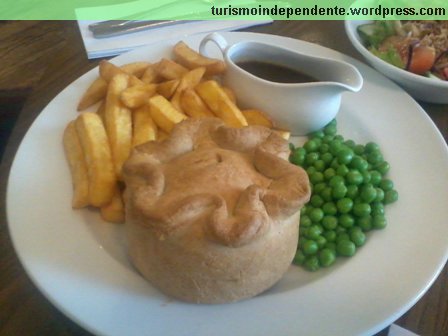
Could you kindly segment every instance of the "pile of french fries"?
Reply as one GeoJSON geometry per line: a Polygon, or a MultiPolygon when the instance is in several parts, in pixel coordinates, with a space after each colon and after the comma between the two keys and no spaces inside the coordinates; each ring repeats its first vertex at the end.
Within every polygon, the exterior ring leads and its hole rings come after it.
{"type": "MultiPolygon", "coordinates": [[[[175,125],[187,118],[219,117],[226,124],[233,127],[242,127],[250,125],[260,125],[273,128],[273,123],[263,112],[253,109],[242,110],[237,105],[234,92],[229,88],[222,86],[219,81],[219,76],[225,72],[226,67],[223,61],[205,57],[192,49],[182,41],[173,47],[173,59],[164,58],[156,63],[144,62],[135,62],[119,67],[107,61],[101,61],[99,65],[99,77],[87,88],[78,105],[79,116],[68,124],[64,132],[63,143],[72,178],[73,190],[72,207],[77,209],[92,206],[100,209],[101,217],[108,222],[120,223],[124,221],[124,207],[122,199],[122,166],[129,156],[133,147],[149,141],[159,141],[167,138],[175,125]]],[[[278,130],[283,137],[289,138],[289,132],[278,130]]]]}

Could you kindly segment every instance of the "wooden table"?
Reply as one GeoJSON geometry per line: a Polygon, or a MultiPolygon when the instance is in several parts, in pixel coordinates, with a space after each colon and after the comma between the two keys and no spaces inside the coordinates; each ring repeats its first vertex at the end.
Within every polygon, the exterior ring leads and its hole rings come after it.
{"type": "MultiPolygon", "coordinates": [[[[5,204],[6,184],[10,166],[21,140],[37,115],[62,89],[85,72],[98,64],[98,60],[87,60],[76,22],[35,22],[31,21],[17,22],[2,21],[0,27],[0,123],[8,119],[16,122],[4,154],[0,169],[0,335],[90,335],[62,314],[47,301],[28,278],[18,260],[11,243],[6,223],[5,204]]],[[[446,266],[437,280],[416,305],[397,321],[397,324],[421,335],[448,335],[448,267],[446,266]]],[[[269,25],[247,29],[249,31],[287,36],[313,42],[336,50],[361,60],[360,56],[350,44],[345,34],[342,21],[280,21],[269,25]]],[[[436,105],[420,103],[436,124],[447,141],[448,134],[448,105],[436,105]]],[[[388,330],[384,330],[377,335],[386,335],[388,330]]]]}

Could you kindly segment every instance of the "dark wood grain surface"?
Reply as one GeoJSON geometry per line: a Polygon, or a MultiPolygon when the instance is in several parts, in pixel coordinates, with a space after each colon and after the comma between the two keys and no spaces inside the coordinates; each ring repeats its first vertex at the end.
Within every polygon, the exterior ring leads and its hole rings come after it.
{"type": "MultiPolygon", "coordinates": [[[[63,315],[39,292],[24,271],[15,254],[8,232],[6,219],[5,198],[8,173],[17,148],[30,125],[44,107],[66,86],[81,75],[98,64],[98,60],[88,60],[85,53],[77,26],[75,22],[54,21],[27,21],[19,22],[1,21],[0,26],[0,133],[4,138],[9,137],[0,166],[0,335],[64,335],[77,336],[90,334],[63,315]],[[16,124],[10,133],[11,124],[16,124]]],[[[448,269],[446,265],[441,274],[424,296],[405,314],[395,323],[420,335],[448,336],[448,269]]],[[[345,35],[342,21],[280,21],[269,25],[245,29],[249,31],[287,36],[312,42],[340,51],[362,61],[360,56],[351,45],[345,35]]],[[[446,140],[448,135],[448,105],[437,105],[421,103],[421,105],[436,124],[446,140]]],[[[388,330],[383,330],[377,335],[386,335],[388,330]]]]}

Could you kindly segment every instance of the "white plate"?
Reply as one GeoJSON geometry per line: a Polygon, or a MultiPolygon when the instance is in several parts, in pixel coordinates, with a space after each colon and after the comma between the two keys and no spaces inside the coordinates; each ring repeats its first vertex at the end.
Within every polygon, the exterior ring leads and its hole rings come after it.
{"type": "MultiPolygon", "coordinates": [[[[76,116],[75,106],[81,94],[97,74],[97,69],[90,71],[61,92],[42,112],[24,138],[13,164],[8,186],[7,211],[11,236],[20,259],[31,278],[48,299],[70,318],[93,333],[109,335],[369,335],[382,329],[409,309],[424,293],[436,278],[446,261],[448,253],[448,228],[446,224],[448,197],[448,154],[446,144],[436,128],[421,108],[400,88],[370,68],[337,52],[305,42],[276,36],[246,33],[225,33],[226,38],[231,42],[250,39],[285,46],[308,53],[349,61],[359,68],[366,81],[360,93],[344,95],[342,109],[338,117],[340,133],[359,142],[376,141],[392,167],[390,174],[400,194],[400,201],[387,207],[388,227],[369,236],[368,242],[354,257],[337,263],[335,267],[312,274],[292,265],[286,275],[274,288],[255,298],[234,304],[214,305],[197,305],[178,302],[162,295],[149,284],[129,265],[123,245],[122,226],[103,223],[96,212],[87,210],[73,211],[70,206],[72,192],[69,172],[62,149],[62,135],[65,125],[76,116]]],[[[159,45],[146,47],[121,56],[114,60],[117,64],[146,59],[154,61],[168,55],[174,40],[159,45]]],[[[202,36],[183,38],[190,46],[197,47],[202,36]]]]}

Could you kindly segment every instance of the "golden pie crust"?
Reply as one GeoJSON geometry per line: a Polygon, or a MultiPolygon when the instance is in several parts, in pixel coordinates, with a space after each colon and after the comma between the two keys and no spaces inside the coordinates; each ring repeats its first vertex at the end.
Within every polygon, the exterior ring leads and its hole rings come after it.
{"type": "Polygon", "coordinates": [[[201,303],[220,303],[240,300],[254,296],[269,288],[279,280],[288,269],[297,249],[300,208],[310,199],[310,188],[307,174],[300,168],[288,162],[289,149],[287,141],[268,128],[256,126],[233,128],[225,126],[218,118],[189,119],[177,125],[169,138],[162,142],[149,142],[136,148],[124,167],[126,218],[126,227],[130,259],[143,276],[164,293],[182,300],[201,303]]]}

